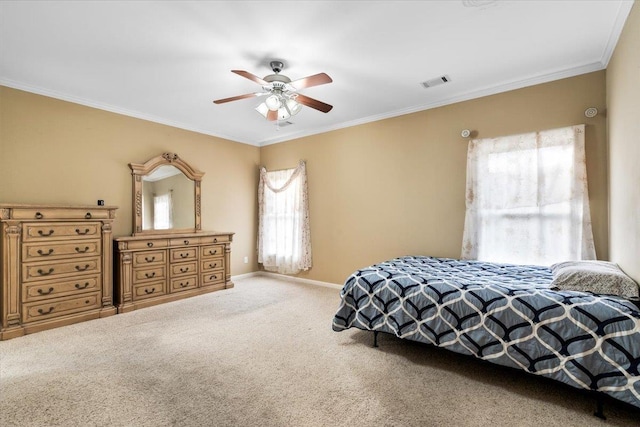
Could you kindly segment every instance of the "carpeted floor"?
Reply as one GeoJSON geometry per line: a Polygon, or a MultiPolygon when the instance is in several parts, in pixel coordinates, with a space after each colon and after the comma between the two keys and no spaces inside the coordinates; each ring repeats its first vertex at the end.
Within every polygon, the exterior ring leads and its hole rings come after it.
{"type": "Polygon", "coordinates": [[[640,410],[608,400],[605,408],[606,422],[593,417],[594,398],[570,387],[439,349],[382,335],[379,348],[372,348],[372,334],[356,330],[332,332],[331,321],[339,302],[339,290],[260,276],[236,280],[236,288],[0,342],[0,426],[444,426],[640,426],[640,410]]]}

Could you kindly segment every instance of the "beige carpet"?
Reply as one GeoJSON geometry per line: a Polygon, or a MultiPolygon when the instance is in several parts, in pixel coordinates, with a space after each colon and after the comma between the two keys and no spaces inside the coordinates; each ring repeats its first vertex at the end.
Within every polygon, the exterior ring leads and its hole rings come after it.
{"type": "Polygon", "coordinates": [[[569,387],[442,350],[381,335],[379,348],[372,348],[372,333],[354,330],[337,333],[331,330],[331,322],[340,298],[335,289],[257,276],[237,281],[233,289],[0,342],[0,426],[432,426],[623,426],[640,425],[640,411],[610,402],[605,408],[607,422],[593,417],[594,399],[569,387]]]}

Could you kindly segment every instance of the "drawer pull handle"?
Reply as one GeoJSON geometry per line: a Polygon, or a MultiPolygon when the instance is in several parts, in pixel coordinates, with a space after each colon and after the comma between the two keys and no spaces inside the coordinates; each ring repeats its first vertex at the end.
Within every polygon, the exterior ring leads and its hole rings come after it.
{"type": "Polygon", "coordinates": [[[43,214],[39,213],[41,212],[36,212],[35,214],[35,218],[38,219],[42,219],[44,217],[43,214]]]}
{"type": "Polygon", "coordinates": [[[75,229],[75,232],[79,235],[85,235],[89,233],[90,229],[86,228],[88,229],[83,230],[85,231],[83,232],[78,229],[75,229]]]}
{"type": "Polygon", "coordinates": [[[212,263],[214,264],[209,264],[210,269],[211,268],[215,268],[217,265],[217,263],[212,263]]]}
{"type": "Polygon", "coordinates": [[[189,271],[189,268],[187,267],[185,268],[180,268],[180,272],[184,273],[189,271]]]}
{"type": "Polygon", "coordinates": [[[83,289],[87,288],[89,286],[89,282],[85,282],[84,286],[81,285],[77,283],[76,285],[75,283],[75,288],[80,290],[83,289]]]}
{"type": "Polygon", "coordinates": [[[149,242],[148,241],[147,246],[151,248],[151,246],[152,248],[154,244],[153,243],[153,242],[149,242]]]}
{"type": "Polygon", "coordinates": [[[214,238],[214,243],[217,243],[217,238],[214,238]]]}
{"type": "Polygon", "coordinates": [[[43,237],[47,237],[52,235],[54,232],[54,230],[49,230],[49,232],[48,233],[44,233],[42,230],[38,230],[38,234],[43,237]]]}
{"type": "Polygon", "coordinates": [[[85,219],[90,219],[92,218],[92,214],[89,212],[88,211],[85,215],[85,219]]]}
{"type": "Polygon", "coordinates": [[[75,247],[76,252],[79,253],[86,253],[89,249],[89,247],[85,247],[84,250],[82,250],[78,247],[75,247]]]}
{"type": "Polygon", "coordinates": [[[212,255],[213,255],[217,254],[217,250],[212,250],[214,251],[209,250],[209,254],[212,255]]]}
{"type": "Polygon", "coordinates": [[[184,244],[187,245],[189,245],[189,240],[184,240],[184,244]]]}
{"type": "Polygon", "coordinates": [[[181,259],[182,257],[183,259],[188,257],[189,255],[189,253],[181,253],[180,255],[181,259]]]}
{"type": "Polygon", "coordinates": [[[42,289],[38,289],[38,294],[43,295],[47,295],[53,292],[54,288],[52,287],[51,287],[47,290],[49,291],[43,291],[42,289]]]}
{"type": "Polygon", "coordinates": [[[155,287],[153,288],[150,289],[150,290],[147,288],[145,288],[145,293],[147,294],[151,294],[155,291],[155,287]]]}
{"type": "Polygon", "coordinates": [[[210,275],[210,280],[214,280],[217,279],[217,275],[212,275],[211,277],[210,275]]]}
{"type": "Polygon", "coordinates": [[[157,272],[152,272],[151,274],[147,273],[145,273],[146,278],[151,278],[155,277],[156,273],[157,272]]]}
{"type": "Polygon", "coordinates": [[[155,256],[153,256],[149,259],[148,257],[145,257],[145,261],[151,263],[149,262],[153,262],[155,260],[155,256]]]}
{"type": "Polygon", "coordinates": [[[54,309],[53,305],[52,307],[50,307],[48,311],[45,312],[43,309],[39,309],[37,310],[40,315],[46,315],[51,313],[54,309]]]}
{"type": "Polygon", "coordinates": [[[189,282],[183,283],[181,281],[180,286],[184,288],[185,287],[189,286],[189,282]]]}
{"type": "Polygon", "coordinates": [[[43,271],[42,269],[38,269],[37,271],[40,275],[45,276],[50,274],[53,273],[54,269],[55,268],[50,268],[48,272],[43,271]]]}
{"type": "Polygon", "coordinates": [[[51,255],[54,251],[55,250],[50,248],[47,253],[45,253],[41,250],[39,249],[37,252],[38,254],[42,256],[46,256],[51,255]]]}
{"type": "Polygon", "coordinates": [[[90,266],[91,265],[87,264],[83,268],[79,266],[75,266],[75,269],[78,271],[86,271],[90,266]]]}

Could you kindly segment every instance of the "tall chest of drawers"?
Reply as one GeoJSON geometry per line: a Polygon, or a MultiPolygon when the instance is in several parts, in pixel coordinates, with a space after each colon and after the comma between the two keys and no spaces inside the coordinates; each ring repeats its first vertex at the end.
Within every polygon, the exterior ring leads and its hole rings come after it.
{"type": "Polygon", "coordinates": [[[116,255],[116,270],[115,303],[119,313],[127,312],[133,310],[175,300],[233,287],[230,277],[230,245],[234,233],[210,232],[203,232],[159,235],[152,235],[123,237],[115,239],[114,243],[116,255]]]}
{"type": "Polygon", "coordinates": [[[112,249],[112,225],[117,207],[0,204],[1,240],[0,248],[1,268],[0,306],[1,316],[0,339],[7,339],[42,330],[115,314],[116,310],[113,304],[112,249]]]}

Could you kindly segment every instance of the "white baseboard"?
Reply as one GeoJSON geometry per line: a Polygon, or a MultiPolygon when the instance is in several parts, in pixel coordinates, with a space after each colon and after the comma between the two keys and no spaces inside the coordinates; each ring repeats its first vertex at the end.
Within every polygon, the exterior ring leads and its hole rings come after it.
{"type": "Polygon", "coordinates": [[[239,275],[231,276],[231,281],[233,281],[248,278],[260,275],[260,272],[251,272],[249,273],[241,274],[239,275]]]}
{"type": "Polygon", "coordinates": [[[232,280],[236,279],[242,279],[251,277],[256,276],[264,276],[271,277],[292,282],[301,283],[317,286],[328,287],[334,289],[340,290],[343,286],[339,284],[332,283],[308,279],[269,272],[263,271],[259,271],[231,277],[232,280]]]}

